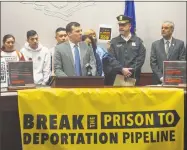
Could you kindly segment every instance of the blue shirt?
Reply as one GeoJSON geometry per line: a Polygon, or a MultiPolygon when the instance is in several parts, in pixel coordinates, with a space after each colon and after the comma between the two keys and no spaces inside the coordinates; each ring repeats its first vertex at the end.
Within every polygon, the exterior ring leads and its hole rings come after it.
{"type": "MultiPolygon", "coordinates": [[[[105,53],[106,55],[107,51],[102,48],[98,46],[97,45],[96,53],[98,54],[102,64],[102,59],[105,53]]],[[[104,76],[104,73],[102,68],[102,76],[104,76]]]]}
{"type": "Polygon", "coordinates": [[[97,47],[96,52],[99,56],[102,62],[102,59],[105,53],[107,53],[107,51],[102,48],[98,46],[97,47]]]}

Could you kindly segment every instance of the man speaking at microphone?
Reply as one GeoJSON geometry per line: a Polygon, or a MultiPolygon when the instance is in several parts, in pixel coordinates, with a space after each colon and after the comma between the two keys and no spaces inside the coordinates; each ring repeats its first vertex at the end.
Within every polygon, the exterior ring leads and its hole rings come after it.
{"type": "MultiPolygon", "coordinates": [[[[140,78],[141,68],[143,65],[145,60],[146,50],[141,39],[135,35],[130,32],[131,26],[131,18],[128,17],[123,15],[119,15],[117,18],[119,26],[119,29],[120,35],[116,37],[111,40],[111,44],[109,49],[108,52],[117,60],[116,65],[117,66],[121,65],[121,69],[119,66],[118,68],[121,70],[118,71],[126,77],[129,78],[127,77],[135,78],[136,80],[136,84],[137,86],[140,78]]],[[[115,65],[113,64],[112,64],[113,66],[115,65]]]]}
{"type": "Polygon", "coordinates": [[[54,60],[54,67],[55,75],[59,77],[60,76],[89,76],[88,74],[88,70],[87,65],[88,63],[92,69],[91,70],[92,77],[96,75],[96,63],[93,51],[85,42],[81,42],[82,38],[82,30],[79,23],[75,22],[72,22],[68,24],[67,23],[66,30],[68,37],[69,40],[68,41],[58,45],[55,47],[54,60]]]}

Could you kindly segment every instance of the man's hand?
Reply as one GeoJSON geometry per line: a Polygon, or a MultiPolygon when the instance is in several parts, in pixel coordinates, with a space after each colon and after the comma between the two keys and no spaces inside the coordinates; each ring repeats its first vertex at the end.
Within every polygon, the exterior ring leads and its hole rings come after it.
{"type": "Polygon", "coordinates": [[[132,74],[133,73],[129,71],[133,70],[133,68],[123,68],[122,70],[122,74],[126,77],[130,77],[132,74]]]}
{"type": "Polygon", "coordinates": [[[161,77],[160,80],[163,84],[163,77],[161,77]]]}

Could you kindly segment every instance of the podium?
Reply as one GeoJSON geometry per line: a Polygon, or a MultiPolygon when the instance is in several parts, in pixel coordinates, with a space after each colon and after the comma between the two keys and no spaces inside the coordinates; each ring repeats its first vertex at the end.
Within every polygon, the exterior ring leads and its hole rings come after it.
{"type": "Polygon", "coordinates": [[[85,87],[104,87],[104,77],[96,76],[94,76],[76,77],[72,76],[74,77],[56,77],[55,76],[54,81],[52,85],[53,88],[63,88],[61,87],[69,88],[67,87],[71,88],[73,88],[80,87],[78,88],[85,87]]]}

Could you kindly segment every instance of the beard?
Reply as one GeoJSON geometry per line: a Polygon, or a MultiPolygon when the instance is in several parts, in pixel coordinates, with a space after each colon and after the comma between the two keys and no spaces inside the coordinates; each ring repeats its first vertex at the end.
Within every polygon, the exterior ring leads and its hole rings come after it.
{"type": "Polygon", "coordinates": [[[121,30],[119,31],[120,35],[124,35],[125,31],[124,33],[124,30],[121,30]]]}
{"type": "Polygon", "coordinates": [[[34,44],[29,46],[33,49],[37,49],[38,48],[38,44],[34,44]]]}
{"type": "Polygon", "coordinates": [[[58,45],[65,42],[65,40],[61,41],[60,41],[56,44],[58,45]]]}

